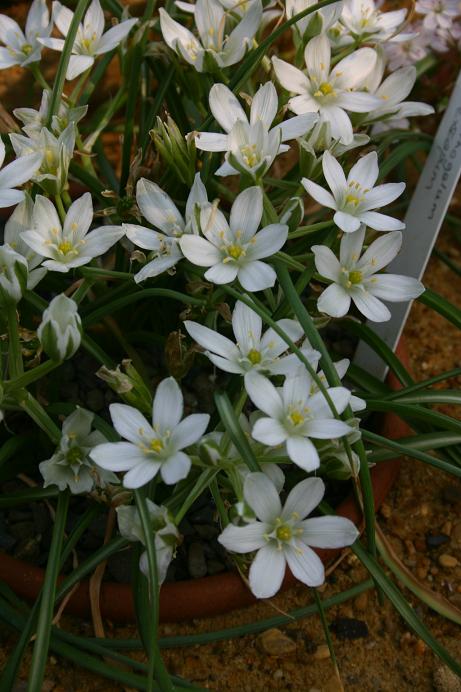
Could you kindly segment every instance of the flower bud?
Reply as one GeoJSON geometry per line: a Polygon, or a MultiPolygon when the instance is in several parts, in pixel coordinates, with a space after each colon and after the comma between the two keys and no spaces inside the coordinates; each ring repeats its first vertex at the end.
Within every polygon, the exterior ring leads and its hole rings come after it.
{"type": "Polygon", "coordinates": [[[44,350],[52,360],[61,361],[72,357],[79,347],[81,340],[81,321],[78,311],[78,306],[74,301],[63,294],[60,294],[51,301],[47,309],[44,311],[42,321],[37,331],[37,335],[44,350]]]}
{"type": "Polygon", "coordinates": [[[27,260],[8,245],[0,246],[0,305],[4,307],[7,304],[15,304],[19,302],[27,286],[28,272],[28,265],[27,260]]]}

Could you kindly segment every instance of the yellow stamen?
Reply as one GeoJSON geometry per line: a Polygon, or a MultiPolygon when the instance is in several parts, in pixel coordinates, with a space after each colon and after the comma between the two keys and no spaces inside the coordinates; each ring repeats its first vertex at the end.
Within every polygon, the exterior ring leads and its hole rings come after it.
{"type": "Polygon", "coordinates": [[[290,415],[291,421],[292,421],[294,425],[298,425],[304,422],[304,418],[302,414],[298,411],[294,410],[296,411],[291,412],[290,415]]]}
{"type": "Polygon", "coordinates": [[[253,365],[259,364],[261,361],[261,352],[255,349],[251,349],[248,353],[248,358],[253,365]]]}
{"type": "Polygon", "coordinates": [[[151,450],[157,453],[159,453],[163,448],[163,444],[161,440],[159,439],[155,439],[155,438],[151,440],[150,445],[149,445],[151,450]]]}
{"type": "Polygon", "coordinates": [[[292,532],[291,528],[287,525],[282,525],[276,529],[276,537],[281,541],[289,541],[292,537],[292,532]]]}
{"type": "Polygon", "coordinates": [[[363,275],[362,272],[358,271],[350,271],[349,274],[348,278],[350,283],[354,285],[361,283],[363,279],[363,275]]]}
{"type": "Polygon", "coordinates": [[[63,241],[58,245],[58,249],[61,253],[66,254],[68,254],[73,248],[73,246],[71,242],[67,241],[63,241]]]}

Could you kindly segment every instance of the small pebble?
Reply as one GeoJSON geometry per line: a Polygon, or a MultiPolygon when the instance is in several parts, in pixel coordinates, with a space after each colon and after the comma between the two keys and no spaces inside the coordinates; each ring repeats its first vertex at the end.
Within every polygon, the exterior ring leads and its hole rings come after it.
{"type": "Polygon", "coordinates": [[[451,534],[451,539],[453,543],[461,546],[461,521],[457,521],[453,526],[451,534]]]}
{"type": "Polygon", "coordinates": [[[331,629],[339,639],[344,639],[353,640],[361,638],[365,638],[369,636],[368,626],[364,621],[353,618],[341,617],[333,621],[331,625],[331,629]]]}
{"type": "Polygon", "coordinates": [[[426,546],[430,549],[437,548],[446,543],[450,541],[450,537],[443,533],[440,534],[426,534],[426,546]]]}
{"type": "Polygon", "coordinates": [[[435,670],[433,677],[434,685],[436,692],[461,692],[461,679],[445,665],[442,665],[435,670]]]}
{"type": "Polygon", "coordinates": [[[297,648],[296,643],[280,630],[275,627],[264,632],[257,637],[257,645],[260,650],[265,653],[272,656],[282,657],[295,653],[297,648]]]}
{"type": "Polygon", "coordinates": [[[454,568],[459,564],[458,560],[454,556],[447,554],[443,554],[438,557],[438,562],[442,567],[450,569],[454,568]]]}
{"type": "Polygon", "coordinates": [[[274,679],[279,680],[283,678],[284,677],[284,673],[282,669],[278,669],[274,672],[273,677],[274,679]]]}
{"type": "Polygon", "coordinates": [[[366,591],[361,594],[355,599],[354,604],[355,608],[360,611],[364,611],[367,609],[368,603],[368,594],[366,591]]]}
{"type": "Polygon", "coordinates": [[[330,658],[330,652],[327,644],[322,644],[318,646],[313,655],[314,658],[318,660],[322,660],[330,658]]]}

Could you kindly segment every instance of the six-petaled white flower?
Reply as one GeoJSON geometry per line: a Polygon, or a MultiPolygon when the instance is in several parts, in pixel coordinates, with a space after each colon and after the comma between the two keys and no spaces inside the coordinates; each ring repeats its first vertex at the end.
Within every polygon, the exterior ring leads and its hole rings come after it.
{"type": "Polygon", "coordinates": [[[348,145],[353,139],[352,123],[346,111],[357,113],[366,113],[381,105],[377,97],[360,90],[376,61],[376,52],[370,48],[362,48],[345,57],[331,69],[331,45],[326,35],[323,34],[314,38],[307,44],[304,55],[307,69],[307,75],[296,67],[274,56],[272,60],[277,79],[284,88],[298,95],[289,100],[288,105],[291,110],[298,115],[317,111],[322,119],[330,123],[332,136],[348,145]]]}
{"type": "MultiPolygon", "coordinates": [[[[287,377],[282,388],[276,388],[265,376],[255,373],[245,381],[246,389],[253,403],[268,416],[257,420],[251,433],[255,440],[269,446],[277,446],[285,444],[288,455],[294,463],[310,473],[320,466],[320,459],[316,448],[310,438],[319,439],[329,439],[341,437],[351,432],[351,428],[341,420],[337,420],[322,392],[311,393],[312,379],[306,370],[287,377]]],[[[351,393],[344,387],[328,388],[328,394],[338,414],[342,413],[350,402],[351,393]]]]}
{"type": "Polygon", "coordinates": [[[248,173],[254,177],[261,177],[269,168],[278,154],[286,151],[290,148],[282,142],[304,136],[317,121],[317,115],[313,113],[296,116],[270,128],[278,110],[278,98],[276,90],[272,82],[268,82],[259,88],[252,100],[249,120],[236,97],[225,84],[214,84],[209,93],[210,108],[216,120],[227,134],[201,132],[196,134],[195,141],[197,148],[206,151],[225,152],[225,162],[215,173],[220,176],[234,175],[241,171],[248,173]]]}
{"type": "Polygon", "coordinates": [[[390,203],[400,196],[405,188],[405,183],[388,183],[374,187],[379,174],[379,170],[376,152],[371,152],[362,158],[351,168],[347,180],[341,166],[335,157],[331,155],[329,151],[325,151],[322,162],[324,176],[330,188],[331,193],[326,190],[316,183],[305,178],[301,181],[307,192],[320,204],[336,211],[333,218],[336,225],[347,234],[357,231],[363,223],[377,231],[399,230],[405,227],[404,223],[392,217],[373,211],[390,203]]]}
{"type": "Polygon", "coordinates": [[[90,193],[86,193],[69,207],[63,226],[52,202],[48,199],[40,195],[36,196],[32,218],[33,227],[21,234],[22,240],[37,253],[46,259],[42,265],[51,271],[66,272],[73,268],[87,264],[94,258],[103,254],[119,240],[125,233],[120,226],[102,226],[88,233],[89,228],[93,220],[93,205],[90,193]]]}
{"type": "MultiPolygon", "coordinates": [[[[173,557],[176,547],[179,543],[180,537],[178,530],[173,522],[171,515],[166,507],[157,505],[146,497],[146,503],[151,527],[154,534],[154,543],[155,549],[159,584],[164,582],[168,567],[173,557]]],[[[138,541],[144,545],[146,541],[139,513],[135,506],[120,506],[116,508],[118,527],[121,535],[128,540],[134,542],[138,541]]],[[[147,550],[141,554],[139,563],[140,569],[147,577],[149,576],[147,550]]]]}
{"type": "Polygon", "coordinates": [[[350,33],[354,40],[366,41],[371,39],[374,41],[386,41],[395,33],[405,20],[407,12],[406,8],[387,12],[380,11],[376,6],[374,0],[344,0],[342,12],[340,21],[350,33]]]}
{"type": "Polygon", "coordinates": [[[117,476],[113,473],[97,466],[88,454],[97,445],[105,441],[105,437],[98,431],[93,429],[94,413],[78,407],[65,420],[62,427],[62,435],[57,449],[52,457],[39,464],[39,469],[44,479],[44,487],[55,485],[62,491],[68,488],[73,495],[92,491],[95,488],[103,488],[108,484],[115,484],[119,483],[117,476]]]}
{"type": "MultiPolygon", "coordinates": [[[[242,302],[238,301],[234,309],[232,317],[232,326],[236,343],[221,334],[198,323],[185,320],[184,325],[188,332],[195,341],[206,350],[206,354],[213,364],[226,372],[247,376],[252,372],[258,372],[268,375],[288,374],[294,372],[299,366],[300,362],[296,354],[282,355],[289,349],[286,343],[271,327],[262,335],[262,319],[257,313],[242,302]]],[[[303,335],[303,329],[297,321],[289,319],[282,319],[276,323],[292,341],[297,342],[303,335]]],[[[303,352],[310,362],[316,365],[320,357],[320,353],[305,345],[303,352]]]]}
{"type": "Polygon", "coordinates": [[[200,40],[190,31],[172,18],[164,8],[160,8],[160,25],[164,40],[168,46],[176,52],[199,72],[212,71],[217,66],[222,68],[233,65],[241,60],[252,43],[254,37],[260,26],[262,15],[262,5],[260,0],[252,0],[247,10],[239,20],[236,26],[230,31],[225,28],[231,13],[226,13],[221,3],[216,0],[197,0],[194,6],[194,19],[200,40]]]}
{"type": "Polygon", "coordinates": [[[52,27],[46,0],[33,0],[28,15],[24,34],[14,19],[4,15],[0,15],[0,41],[5,45],[0,48],[0,69],[18,65],[25,67],[40,60],[42,48],[40,39],[49,37],[52,27]]]}
{"type": "Polygon", "coordinates": [[[123,480],[124,487],[137,488],[146,484],[159,473],[166,484],[174,484],[188,475],[191,465],[191,458],[182,450],[197,442],[205,432],[210,416],[206,414],[191,414],[182,420],[184,403],[182,393],[174,378],[170,377],[165,379],[158,385],[153,402],[152,426],[136,408],[122,404],[111,404],[110,409],[113,424],[116,430],[125,441],[104,444],[91,451],[91,455],[95,462],[103,468],[114,471],[127,471],[123,480]]]}
{"type": "Polygon", "coordinates": [[[313,246],[317,271],[324,277],[334,283],[324,290],[318,301],[318,310],[334,317],[341,317],[347,314],[352,300],[361,313],[371,321],[382,322],[390,319],[391,313],[381,301],[398,302],[408,301],[419,296],[424,290],[424,286],[417,280],[410,277],[392,274],[376,274],[393,260],[399,252],[402,242],[402,233],[398,231],[387,233],[371,243],[363,255],[361,255],[365,236],[365,226],[353,234],[342,236],[339,261],[330,248],[323,246],[313,246]]]}
{"type": "MultiPolygon", "coordinates": [[[[32,108],[18,108],[13,111],[14,116],[23,123],[22,130],[32,139],[39,137],[42,129],[46,126],[51,92],[46,89],[43,91],[39,111],[32,108]]],[[[88,109],[88,105],[80,106],[71,106],[65,99],[65,95],[59,104],[58,113],[52,117],[52,124],[51,128],[54,134],[58,136],[67,128],[70,123],[77,124],[85,115],[88,109]]]]}
{"type": "Polygon", "coordinates": [[[193,264],[210,268],[205,273],[205,279],[217,284],[224,284],[232,282],[237,278],[244,289],[251,292],[263,290],[274,285],[276,277],[274,268],[259,260],[272,256],[281,249],[287,239],[288,226],[278,223],[269,225],[258,232],[263,212],[263,197],[261,187],[249,187],[237,196],[232,207],[229,223],[215,204],[206,206],[201,210],[200,217],[201,230],[205,238],[194,235],[183,235],[180,239],[180,246],[183,253],[193,264]]]}
{"type": "Polygon", "coordinates": [[[202,206],[208,203],[207,192],[197,172],[186,203],[185,218],[181,214],[172,200],[157,184],[143,178],[138,181],[136,191],[137,204],[142,214],[150,223],[162,232],[158,232],[140,225],[126,223],[122,225],[127,237],[137,246],[150,251],[154,254],[154,258],[146,263],[144,267],[134,276],[134,280],[138,283],[150,277],[157,276],[175,266],[183,257],[179,244],[179,238],[185,233],[198,233],[196,217],[202,206]]]}
{"type": "Polygon", "coordinates": [[[312,548],[339,548],[352,545],[360,533],[351,521],[343,517],[325,516],[305,519],[321,501],[325,492],[325,486],[321,478],[308,478],[296,485],[290,492],[283,506],[275,486],[264,473],[251,473],[246,478],[244,488],[245,499],[258,519],[243,526],[228,525],[217,539],[228,550],[238,553],[250,553],[257,551],[249,571],[249,584],[254,595],[259,598],[271,598],[281,587],[287,564],[296,579],[311,587],[318,587],[325,581],[324,565],[312,548]]]}
{"type": "MultiPolygon", "coordinates": [[[[135,19],[129,19],[121,22],[104,33],[104,15],[99,0],[93,0],[86,13],[83,22],[79,26],[66,73],[66,80],[72,80],[92,66],[97,56],[108,52],[114,49],[125,39],[132,28],[139,21],[135,19]]],[[[74,13],[56,0],[53,3],[53,19],[58,29],[64,36],[68,34],[74,13]]],[[[47,47],[59,51],[64,49],[65,39],[51,38],[40,38],[38,42],[47,47]]]]}

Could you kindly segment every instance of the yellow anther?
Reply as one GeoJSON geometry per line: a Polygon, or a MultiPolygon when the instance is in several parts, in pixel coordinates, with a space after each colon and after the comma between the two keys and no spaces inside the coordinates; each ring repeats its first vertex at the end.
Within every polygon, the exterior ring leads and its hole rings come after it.
{"type": "Polygon", "coordinates": [[[245,253],[242,247],[238,245],[230,245],[227,247],[227,251],[228,255],[234,259],[239,259],[242,255],[243,254],[244,255],[245,253]]]}
{"type": "Polygon", "coordinates": [[[159,453],[163,448],[163,444],[161,440],[159,439],[153,438],[155,439],[152,439],[149,446],[151,450],[157,453],[159,453]]]}
{"type": "Polygon", "coordinates": [[[321,84],[320,83],[319,90],[324,96],[332,94],[334,90],[332,86],[329,82],[325,82],[321,84]]]}
{"type": "Polygon", "coordinates": [[[58,249],[63,255],[67,254],[72,251],[73,247],[72,243],[68,241],[63,241],[58,245],[58,249]]]}
{"type": "Polygon", "coordinates": [[[24,54],[28,56],[29,55],[30,55],[33,49],[33,47],[29,44],[24,44],[21,49],[24,54]]]}
{"type": "Polygon", "coordinates": [[[304,422],[304,417],[299,411],[295,410],[290,413],[290,417],[292,422],[294,425],[298,425],[304,422]]]}
{"type": "Polygon", "coordinates": [[[350,271],[349,274],[348,278],[350,283],[354,285],[361,283],[363,279],[363,275],[362,272],[358,271],[350,271]]]}
{"type": "Polygon", "coordinates": [[[351,205],[358,206],[361,200],[357,195],[352,194],[348,194],[345,199],[346,203],[351,205]]]}

